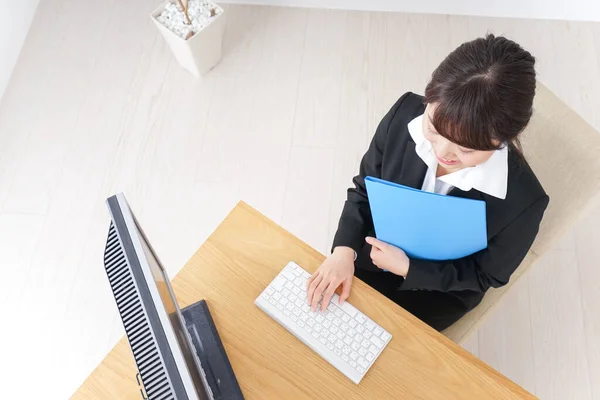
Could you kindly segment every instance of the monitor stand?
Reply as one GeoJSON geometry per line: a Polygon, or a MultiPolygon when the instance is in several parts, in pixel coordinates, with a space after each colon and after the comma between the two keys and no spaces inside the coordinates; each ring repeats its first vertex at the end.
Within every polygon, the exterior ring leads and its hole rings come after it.
{"type": "Polygon", "coordinates": [[[212,391],[215,400],[243,400],[244,398],[212,318],[205,300],[201,300],[181,310],[190,337],[197,356],[200,361],[205,373],[206,379],[212,391]]]}

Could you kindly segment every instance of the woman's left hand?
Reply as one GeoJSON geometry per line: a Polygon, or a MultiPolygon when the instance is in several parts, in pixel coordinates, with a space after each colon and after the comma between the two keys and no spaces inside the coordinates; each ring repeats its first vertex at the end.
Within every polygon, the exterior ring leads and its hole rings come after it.
{"type": "Polygon", "coordinates": [[[366,237],[366,242],[372,246],[370,256],[374,265],[383,270],[386,270],[400,276],[406,277],[409,267],[410,261],[405,252],[401,249],[372,237],[366,237]]]}

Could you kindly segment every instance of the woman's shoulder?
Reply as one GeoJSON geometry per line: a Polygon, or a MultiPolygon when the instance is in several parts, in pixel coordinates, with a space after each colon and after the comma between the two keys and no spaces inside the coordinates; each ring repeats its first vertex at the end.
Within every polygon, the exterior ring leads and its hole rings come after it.
{"type": "Polygon", "coordinates": [[[504,200],[488,195],[483,194],[483,198],[486,202],[486,212],[488,216],[488,238],[493,237],[507,226],[512,223],[522,218],[531,218],[532,215],[542,215],[548,204],[549,199],[538,179],[524,158],[514,150],[509,151],[509,166],[508,170],[507,193],[504,200]]]}
{"type": "Polygon", "coordinates": [[[391,115],[390,129],[399,128],[406,128],[407,124],[415,118],[423,114],[425,110],[425,105],[423,101],[424,97],[411,92],[407,92],[398,99],[389,112],[391,115]]]}
{"type": "Polygon", "coordinates": [[[508,175],[507,200],[517,201],[525,206],[531,205],[537,202],[547,202],[548,196],[545,191],[534,172],[531,168],[526,159],[519,151],[512,149],[509,152],[508,164],[509,162],[508,175]]]}

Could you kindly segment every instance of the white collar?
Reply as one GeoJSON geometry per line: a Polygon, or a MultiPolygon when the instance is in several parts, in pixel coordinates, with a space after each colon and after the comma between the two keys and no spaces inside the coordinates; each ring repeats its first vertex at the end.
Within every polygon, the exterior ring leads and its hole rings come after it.
{"type": "MultiPolygon", "coordinates": [[[[438,178],[440,180],[458,188],[463,191],[467,191],[474,189],[503,200],[506,198],[508,178],[508,149],[505,145],[502,149],[496,150],[493,154],[486,162],[474,167],[465,168],[460,170],[438,178]]],[[[411,136],[416,144],[416,152],[429,168],[433,168],[437,169],[438,162],[430,142],[425,137],[422,131],[422,123],[424,116],[420,115],[411,121],[408,125],[408,129],[411,136]]]]}

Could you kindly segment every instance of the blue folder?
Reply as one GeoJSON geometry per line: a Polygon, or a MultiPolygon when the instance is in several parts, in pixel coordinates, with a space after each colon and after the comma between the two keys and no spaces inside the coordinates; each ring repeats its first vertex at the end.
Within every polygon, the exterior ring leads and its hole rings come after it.
{"type": "Polygon", "coordinates": [[[378,239],[400,248],[411,258],[431,260],[453,260],[473,254],[487,247],[486,206],[484,201],[468,199],[431,193],[372,177],[366,177],[365,181],[376,235],[378,239]]]}

